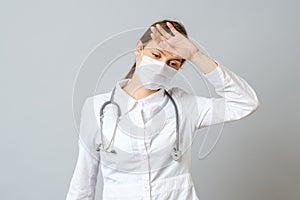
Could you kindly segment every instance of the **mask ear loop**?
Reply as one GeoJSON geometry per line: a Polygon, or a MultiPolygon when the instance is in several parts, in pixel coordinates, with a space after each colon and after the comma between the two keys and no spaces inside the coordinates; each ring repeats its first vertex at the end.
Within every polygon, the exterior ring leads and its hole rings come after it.
{"type": "Polygon", "coordinates": [[[142,54],[142,58],[144,55],[143,54],[144,46],[143,44],[141,48],[142,54]]]}
{"type": "MultiPolygon", "coordinates": [[[[140,46],[141,54],[142,59],[144,55],[143,53],[143,49],[144,51],[143,44],[141,48],[140,46]]],[[[137,59],[136,60],[137,62],[137,59]]]]}

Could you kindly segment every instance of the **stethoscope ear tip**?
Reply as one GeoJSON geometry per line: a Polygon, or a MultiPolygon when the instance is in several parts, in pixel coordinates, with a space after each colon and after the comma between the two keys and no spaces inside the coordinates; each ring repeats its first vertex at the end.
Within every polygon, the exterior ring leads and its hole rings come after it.
{"type": "MultiPolygon", "coordinates": [[[[98,152],[102,149],[100,147],[103,145],[99,144],[95,144],[97,145],[96,150],[98,152]]],[[[113,149],[108,152],[116,154],[117,152],[113,149]]]]}
{"type": "Polygon", "coordinates": [[[174,149],[174,151],[172,153],[172,158],[176,161],[178,161],[180,159],[181,153],[179,150],[174,149]]]}
{"type": "Polygon", "coordinates": [[[95,144],[97,145],[96,150],[97,151],[98,151],[99,153],[100,149],[101,144],[95,144]]]}
{"type": "Polygon", "coordinates": [[[116,154],[117,153],[114,149],[109,152],[116,154]]]}

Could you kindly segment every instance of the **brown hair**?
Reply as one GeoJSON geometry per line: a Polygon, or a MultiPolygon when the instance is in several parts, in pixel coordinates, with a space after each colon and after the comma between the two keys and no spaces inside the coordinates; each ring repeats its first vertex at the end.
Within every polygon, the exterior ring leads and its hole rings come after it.
{"type": "MultiPolygon", "coordinates": [[[[173,25],[175,29],[186,37],[188,37],[186,30],[183,24],[180,23],[176,21],[168,20],[161,20],[163,21],[158,21],[152,24],[141,37],[140,39],[142,43],[142,46],[145,47],[152,39],[150,34],[152,33],[150,28],[151,26],[155,26],[156,24],[160,24],[163,29],[167,32],[171,34],[172,34],[171,30],[169,28],[166,23],[169,22],[173,25]]],[[[136,65],[136,63],[134,63],[130,70],[124,78],[125,79],[132,78],[133,75],[135,71],[136,65]]],[[[186,62],[185,61],[183,58],[182,63],[186,62]]]]}

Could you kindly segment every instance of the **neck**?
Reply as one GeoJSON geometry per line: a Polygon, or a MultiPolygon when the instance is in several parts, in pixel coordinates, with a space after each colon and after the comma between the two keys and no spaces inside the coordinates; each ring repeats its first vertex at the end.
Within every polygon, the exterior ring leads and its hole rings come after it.
{"type": "Polygon", "coordinates": [[[158,91],[159,90],[151,90],[147,88],[143,87],[143,86],[135,76],[133,75],[132,79],[129,80],[127,84],[123,89],[126,92],[132,97],[135,99],[139,99],[144,98],[158,91]]]}

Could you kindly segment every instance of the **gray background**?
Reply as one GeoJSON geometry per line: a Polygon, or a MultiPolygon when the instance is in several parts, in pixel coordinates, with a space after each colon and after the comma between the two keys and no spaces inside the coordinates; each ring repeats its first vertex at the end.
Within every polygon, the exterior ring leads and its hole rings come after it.
{"type": "MultiPolygon", "coordinates": [[[[87,1],[39,1],[35,0],[21,1],[1,1],[0,10],[1,29],[0,33],[1,99],[1,145],[0,199],[65,199],[76,162],[78,150],[77,141],[77,125],[79,113],[84,97],[91,95],[94,91],[80,92],[90,84],[74,84],[82,63],[92,49],[109,37],[120,32],[140,27],[145,27],[157,20],[166,19],[177,19],[184,23],[191,36],[203,45],[212,57],[248,81],[257,93],[261,104],[258,110],[252,115],[239,121],[225,124],[220,141],[209,156],[199,161],[197,154],[206,129],[200,131],[193,146],[193,157],[192,173],[198,196],[203,200],[296,200],[300,198],[299,115],[299,85],[297,77],[300,71],[297,56],[299,56],[299,2],[290,0],[282,1],[261,0],[245,1],[237,0],[223,1],[219,0],[203,1],[87,1]],[[73,120],[73,89],[74,91],[74,108],[75,120],[73,120]]],[[[96,199],[100,199],[102,187],[99,173],[96,199]]],[[[129,70],[130,64],[125,66],[124,71],[129,70]]],[[[111,48],[107,54],[113,53],[111,48]]],[[[205,94],[206,90],[198,94],[205,94]]]]}

